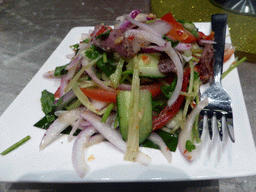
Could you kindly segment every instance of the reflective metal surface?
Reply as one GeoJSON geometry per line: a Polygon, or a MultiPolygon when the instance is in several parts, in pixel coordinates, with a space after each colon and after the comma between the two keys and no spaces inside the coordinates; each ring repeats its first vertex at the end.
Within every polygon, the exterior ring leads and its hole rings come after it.
{"type": "Polygon", "coordinates": [[[212,0],[217,4],[225,9],[238,13],[248,15],[255,15],[256,13],[256,1],[254,0],[212,0]]]}

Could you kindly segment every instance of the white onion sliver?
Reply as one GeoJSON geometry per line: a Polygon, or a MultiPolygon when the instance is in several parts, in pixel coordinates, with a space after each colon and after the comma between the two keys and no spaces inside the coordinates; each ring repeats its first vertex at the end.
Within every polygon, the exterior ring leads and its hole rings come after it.
{"type": "Polygon", "coordinates": [[[97,131],[93,126],[89,127],[80,132],[76,138],[74,144],[73,143],[72,156],[72,163],[74,168],[76,172],[79,176],[81,178],[83,178],[88,171],[89,166],[87,164],[85,158],[85,147],[89,139],[93,134],[97,132],[97,131]]]}
{"type": "Polygon", "coordinates": [[[67,74],[66,74],[62,76],[61,79],[61,83],[59,89],[59,95],[60,93],[59,97],[62,97],[65,93],[65,91],[64,91],[68,83],[67,76],[67,74]]]}
{"type": "Polygon", "coordinates": [[[108,104],[108,103],[96,100],[92,99],[91,98],[91,102],[95,108],[99,110],[99,111],[106,107],[108,104]]]}
{"type": "Polygon", "coordinates": [[[177,45],[173,48],[178,51],[181,51],[190,50],[192,46],[191,44],[183,43],[179,42],[178,45],[177,45]]]}
{"type": "Polygon", "coordinates": [[[131,36],[135,36],[137,38],[141,39],[157,44],[159,46],[164,46],[166,42],[162,37],[156,36],[153,34],[147,31],[141,30],[130,29],[125,32],[125,36],[127,37],[131,36]]]}
{"type": "Polygon", "coordinates": [[[42,150],[54,139],[67,127],[72,124],[72,123],[78,119],[81,112],[84,111],[84,108],[78,108],[73,110],[72,110],[62,114],[61,116],[52,123],[45,133],[41,141],[39,148],[42,150]]]}
{"type": "Polygon", "coordinates": [[[171,47],[171,43],[169,42],[167,42],[166,50],[165,51],[169,56],[172,60],[176,68],[177,72],[177,83],[174,91],[172,96],[168,101],[168,106],[172,106],[173,104],[177,99],[181,91],[183,79],[183,66],[175,50],[171,47]]]}
{"type": "Polygon", "coordinates": [[[200,101],[188,116],[186,122],[185,128],[180,132],[179,136],[179,140],[178,147],[180,151],[186,158],[188,160],[191,162],[195,160],[197,155],[200,150],[200,144],[197,144],[195,149],[190,152],[187,151],[186,146],[186,142],[187,140],[191,140],[192,142],[191,134],[192,128],[196,117],[204,107],[208,105],[208,98],[205,98],[201,101],[200,101]]]}
{"type": "Polygon", "coordinates": [[[95,135],[89,138],[89,139],[85,146],[87,148],[99,143],[106,140],[101,134],[96,134],[98,135],[95,135]]]}
{"type": "MultiPolygon", "coordinates": [[[[92,124],[99,132],[101,134],[111,143],[123,152],[125,152],[127,147],[126,148],[126,143],[122,138],[122,136],[114,129],[110,129],[112,128],[108,125],[100,122],[101,118],[93,113],[89,111],[84,111],[81,116],[92,124]]],[[[144,165],[148,165],[150,163],[151,159],[150,157],[146,155],[139,151],[138,157],[137,158],[137,162],[138,162],[144,165]]]]}
{"type": "Polygon", "coordinates": [[[148,24],[148,25],[160,34],[162,35],[160,36],[162,36],[168,33],[172,28],[172,26],[168,23],[160,19],[157,19],[155,22],[151,23],[148,24]]]}
{"type": "Polygon", "coordinates": [[[99,79],[98,78],[94,72],[93,72],[91,68],[85,70],[95,83],[96,83],[102,88],[111,92],[115,92],[115,90],[111,88],[106,85],[99,79]]]}
{"type": "Polygon", "coordinates": [[[74,137],[75,136],[73,136],[77,129],[78,129],[79,125],[82,120],[82,118],[80,117],[76,120],[78,121],[73,122],[72,125],[72,129],[68,137],[68,141],[71,142],[74,137]]]}
{"type": "Polygon", "coordinates": [[[53,69],[52,71],[48,71],[43,74],[43,77],[46,78],[54,78],[57,76],[54,76],[54,72],[55,72],[53,69]]]}
{"type": "Polygon", "coordinates": [[[161,151],[164,155],[170,164],[172,161],[172,154],[170,150],[168,148],[165,143],[159,135],[153,132],[152,132],[149,138],[152,142],[157,144],[158,145],[159,145],[161,151]]]}
{"type": "Polygon", "coordinates": [[[127,17],[125,18],[129,20],[129,21],[137,26],[143,30],[151,33],[156,36],[161,37],[163,36],[153,28],[152,28],[146,24],[135,20],[131,18],[127,17]]]}

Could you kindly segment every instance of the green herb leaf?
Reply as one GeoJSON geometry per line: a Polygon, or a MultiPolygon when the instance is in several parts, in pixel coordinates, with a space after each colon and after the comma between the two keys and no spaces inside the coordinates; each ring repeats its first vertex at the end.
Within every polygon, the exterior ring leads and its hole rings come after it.
{"type": "Polygon", "coordinates": [[[104,40],[109,37],[111,30],[109,30],[105,32],[100,34],[95,38],[98,39],[104,40]]]}
{"type": "Polygon", "coordinates": [[[166,100],[164,98],[160,98],[162,99],[152,100],[152,110],[158,113],[161,111],[162,111],[162,110],[166,105],[166,100]]]}
{"type": "Polygon", "coordinates": [[[55,100],[54,95],[54,94],[47,91],[48,90],[44,90],[42,91],[41,100],[40,98],[41,102],[42,110],[46,115],[52,112],[54,108],[54,106],[52,105],[55,100]]]}
{"type": "Polygon", "coordinates": [[[92,60],[97,59],[100,55],[100,51],[95,45],[91,45],[91,47],[87,50],[85,52],[86,57],[87,57],[92,60]]]}
{"type": "Polygon", "coordinates": [[[56,67],[54,72],[54,76],[60,76],[64,75],[68,73],[68,70],[64,69],[66,68],[68,64],[65,65],[56,67]]]}
{"type": "Polygon", "coordinates": [[[175,89],[177,82],[177,76],[170,85],[165,85],[161,87],[161,90],[167,98],[171,98],[172,95],[174,90],[175,90],[175,89]]]}
{"type": "Polygon", "coordinates": [[[179,43],[179,41],[174,41],[169,38],[165,35],[162,36],[163,39],[171,42],[172,46],[172,47],[176,47],[179,43]]]}
{"type": "Polygon", "coordinates": [[[191,140],[187,140],[185,146],[188,152],[192,152],[192,150],[196,149],[196,147],[192,142],[191,140]]]}

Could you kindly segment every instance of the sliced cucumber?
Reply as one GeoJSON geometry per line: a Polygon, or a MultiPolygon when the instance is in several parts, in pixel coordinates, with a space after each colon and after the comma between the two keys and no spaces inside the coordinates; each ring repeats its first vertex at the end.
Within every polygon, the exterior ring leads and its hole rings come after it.
{"type": "MultiPolygon", "coordinates": [[[[141,143],[145,141],[149,136],[152,130],[152,97],[150,91],[146,90],[140,90],[139,103],[139,109],[141,118],[139,125],[139,143],[141,143]]],[[[131,91],[120,91],[117,95],[117,105],[118,109],[119,125],[122,136],[125,141],[127,140],[128,136],[130,108],[131,95],[131,91]]]]}
{"type": "Polygon", "coordinates": [[[129,61],[127,66],[127,70],[132,70],[133,62],[138,62],[139,66],[140,76],[154,78],[161,78],[165,77],[165,74],[161,73],[158,68],[159,58],[160,60],[160,55],[159,53],[145,54],[147,53],[143,53],[139,54],[129,61]]]}

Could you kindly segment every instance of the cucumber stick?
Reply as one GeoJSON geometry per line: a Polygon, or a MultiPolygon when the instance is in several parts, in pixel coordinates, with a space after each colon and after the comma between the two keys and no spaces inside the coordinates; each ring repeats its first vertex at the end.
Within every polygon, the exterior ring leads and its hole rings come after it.
{"type": "Polygon", "coordinates": [[[138,54],[135,58],[134,56],[128,63],[127,68],[128,70],[132,70],[133,62],[137,62],[138,63],[139,73],[140,73],[139,75],[143,77],[157,78],[161,78],[165,77],[165,74],[161,73],[158,68],[158,64],[160,59],[160,54],[158,53],[153,53],[149,54],[145,53],[140,53],[142,54],[138,54]]]}
{"type": "MultiPolygon", "coordinates": [[[[138,114],[140,118],[139,129],[139,143],[141,143],[145,141],[149,136],[152,130],[152,97],[150,91],[146,90],[140,90],[139,101],[139,114],[138,114]]],[[[122,136],[125,141],[126,141],[128,137],[129,121],[129,116],[131,112],[130,107],[131,95],[131,91],[120,91],[117,95],[117,105],[118,109],[119,125],[122,136]]]]}

